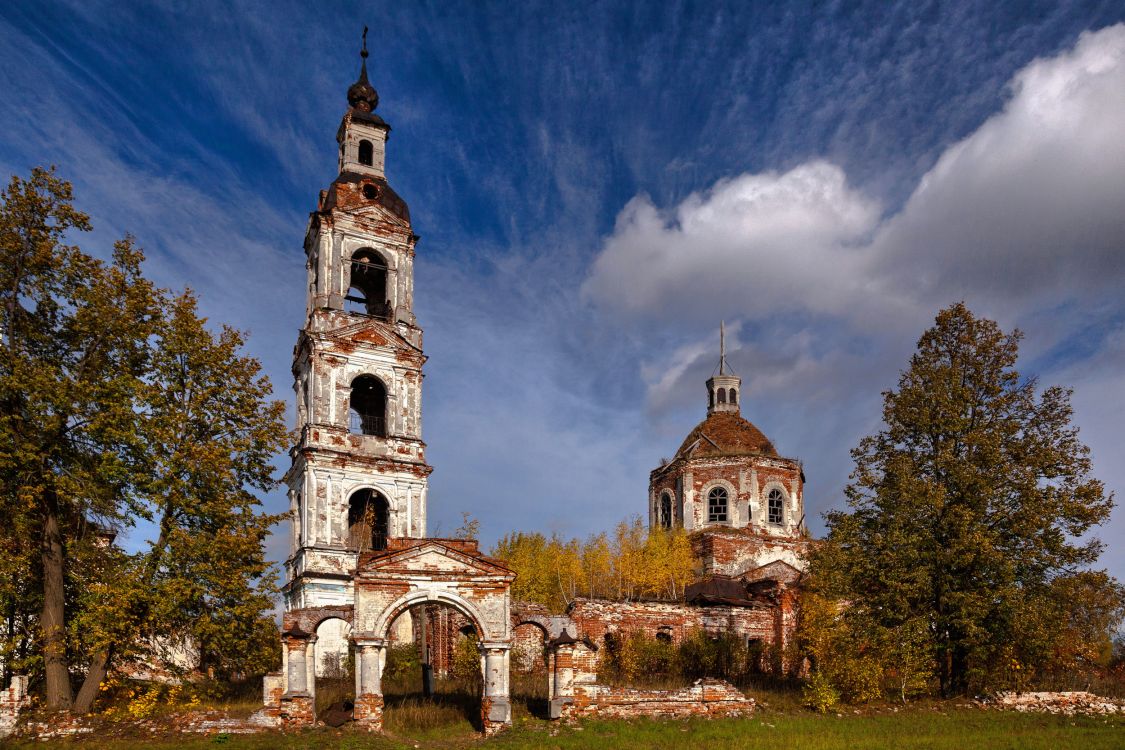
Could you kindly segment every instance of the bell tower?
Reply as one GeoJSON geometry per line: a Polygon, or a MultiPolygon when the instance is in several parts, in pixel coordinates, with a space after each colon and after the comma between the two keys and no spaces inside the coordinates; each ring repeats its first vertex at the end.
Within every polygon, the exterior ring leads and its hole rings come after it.
{"type": "Polygon", "coordinates": [[[413,311],[413,265],[416,242],[407,205],[391,188],[385,176],[385,148],[391,128],[375,111],[380,97],[368,79],[365,29],[359,78],[347,91],[348,106],[337,133],[339,175],[320,193],[316,209],[311,213],[304,242],[307,269],[306,320],[295,347],[292,368],[297,405],[297,443],[291,450],[292,465],[284,478],[289,488],[292,534],[284,588],[287,609],[353,604],[352,579],[360,553],[385,548],[389,538],[426,536],[427,477],[433,471],[426,461],[421,435],[422,335],[413,311]]]}

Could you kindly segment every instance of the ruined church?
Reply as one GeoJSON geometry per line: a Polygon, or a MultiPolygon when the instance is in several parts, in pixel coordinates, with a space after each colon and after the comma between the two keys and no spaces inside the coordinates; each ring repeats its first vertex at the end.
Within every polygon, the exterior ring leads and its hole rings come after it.
{"type": "Polygon", "coordinates": [[[382,674],[390,643],[421,639],[425,662],[438,673],[447,668],[454,640],[474,636],[481,655],[483,729],[489,733],[510,723],[509,678],[516,643],[548,672],[553,711],[561,715],[579,694],[592,696],[598,653],[616,635],[640,629],[675,642],[694,630],[731,633],[782,650],[795,625],[794,585],[800,580],[804,539],[802,499],[804,477],[799,462],[780,456],[767,438],[741,415],[742,387],[722,352],[716,374],[707,383],[707,415],[670,459],[651,473],[648,509],[650,524],[688,529],[703,566],[700,580],[688,589],[686,602],[614,602],[579,598],[564,616],[510,600],[513,571],[480,551],[476,541],[427,537],[428,465],[422,438],[423,332],[414,313],[414,259],[418,241],[406,202],[390,187],[385,168],[390,127],[376,111],[380,98],[368,78],[365,43],[358,80],[347,89],[347,106],[337,132],[338,175],[319,195],[306,230],[306,318],[292,355],[298,434],[285,480],[290,501],[291,541],[285,568],[282,671],[265,679],[265,706],[283,726],[314,724],[316,683],[329,669],[350,661],[355,671],[354,719],[372,728],[382,727],[382,674]]]}

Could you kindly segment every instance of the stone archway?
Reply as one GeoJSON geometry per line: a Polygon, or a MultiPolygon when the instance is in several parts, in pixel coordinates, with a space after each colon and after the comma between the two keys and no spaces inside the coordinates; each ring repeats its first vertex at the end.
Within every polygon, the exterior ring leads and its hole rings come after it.
{"type": "Polygon", "coordinates": [[[469,619],[479,632],[483,683],[481,718],[485,733],[490,734],[511,724],[509,689],[510,652],[512,641],[509,588],[515,574],[499,562],[480,553],[474,540],[418,539],[391,539],[386,550],[367,553],[360,558],[354,579],[355,601],[352,640],[356,647],[356,697],[354,717],[359,724],[370,729],[381,729],[383,713],[382,674],[385,663],[388,631],[397,617],[413,607],[431,603],[449,606],[469,619]]]}

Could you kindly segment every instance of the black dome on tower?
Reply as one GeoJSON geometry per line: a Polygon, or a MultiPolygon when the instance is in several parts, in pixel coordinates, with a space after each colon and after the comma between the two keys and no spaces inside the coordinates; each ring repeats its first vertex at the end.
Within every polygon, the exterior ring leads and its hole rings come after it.
{"type": "Polygon", "coordinates": [[[348,88],[347,98],[350,108],[364,112],[371,112],[377,107],[379,99],[377,91],[369,81],[366,68],[366,60],[369,54],[366,45],[367,26],[363,33],[363,47],[360,54],[362,59],[359,79],[348,88]]]}

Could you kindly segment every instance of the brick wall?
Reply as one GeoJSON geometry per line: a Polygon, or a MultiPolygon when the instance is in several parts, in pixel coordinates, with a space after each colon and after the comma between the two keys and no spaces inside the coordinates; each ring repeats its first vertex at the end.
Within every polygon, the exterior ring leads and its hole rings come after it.
{"type": "Polygon", "coordinates": [[[666,632],[676,644],[694,630],[702,630],[711,634],[732,633],[741,637],[760,639],[764,644],[773,645],[777,638],[776,607],[766,603],[755,604],[751,606],[697,606],[666,602],[634,602],[628,603],[586,599],[577,599],[568,612],[578,629],[577,635],[588,637],[601,646],[607,633],[622,633],[642,632],[652,637],[666,632]]]}
{"type": "Polygon", "coordinates": [[[590,683],[576,683],[574,687],[574,701],[562,708],[563,717],[573,717],[595,715],[608,718],[664,717],[669,718],[733,716],[748,715],[754,711],[755,701],[747,698],[733,686],[721,680],[700,680],[690,687],[677,690],[641,690],[590,683]]]}

